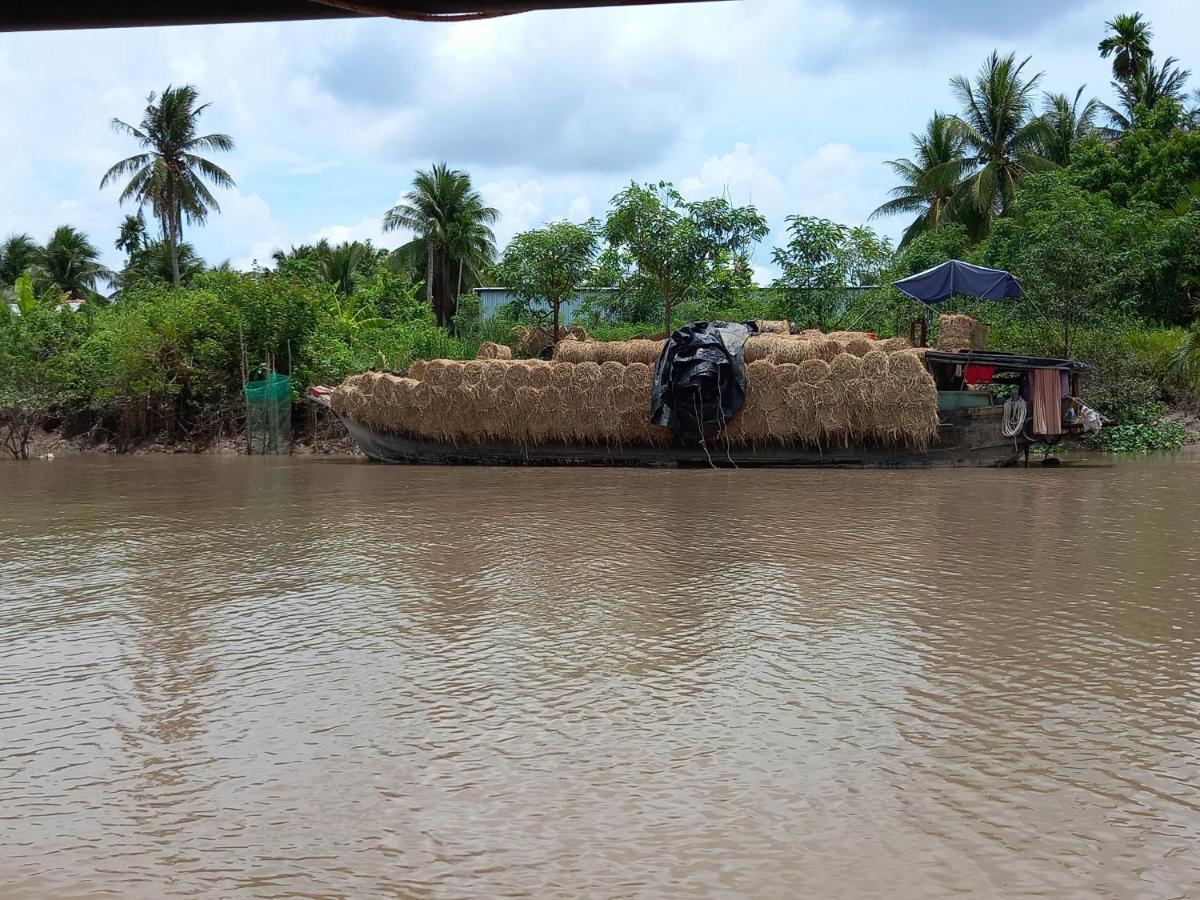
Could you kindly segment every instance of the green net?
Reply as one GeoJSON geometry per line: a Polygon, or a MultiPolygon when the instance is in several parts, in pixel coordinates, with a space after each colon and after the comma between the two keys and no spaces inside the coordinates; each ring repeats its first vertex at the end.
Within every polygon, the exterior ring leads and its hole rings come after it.
{"type": "Polygon", "coordinates": [[[252,454],[271,454],[289,451],[291,438],[291,378],[271,372],[265,380],[249,382],[244,387],[246,406],[246,431],[248,452],[252,454]]]}

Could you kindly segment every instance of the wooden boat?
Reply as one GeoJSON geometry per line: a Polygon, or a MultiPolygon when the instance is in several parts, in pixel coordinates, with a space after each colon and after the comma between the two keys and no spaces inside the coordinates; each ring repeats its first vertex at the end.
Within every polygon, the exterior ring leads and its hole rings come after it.
{"type": "Polygon", "coordinates": [[[388,463],[456,465],[690,467],[826,467],[889,468],[944,466],[1005,466],[1017,462],[1030,442],[1003,436],[1001,406],[945,411],[936,443],[924,451],[893,447],[849,446],[730,446],[718,440],[710,446],[636,446],[545,443],[522,445],[501,442],[450,444],[377,431],[352,419],[342,420],[369,460],[388,463]]]}
{"type": "MultiPolygon", "coordinates": [[[[735,446],[717,439],[705,446],[685,445],[647,446],[591,444],[491,442],[451,443],[380,431],[346,416],[341,419],[368,459],[382,463],[452,465],[679,467],[838,467],[845,468],[992,467],[1012,465],[1024,458],[1030,446],[1043,440],[1029,432],[1031,414],[1017,437],[1005,435],[1003,405],[961,406],[943,403],[937,437],[926,449],[858,444],[817,446],[768,444],[735,446]]],[[[1034,368],[1059,368],[1075,377],[1084,366],[1070,361],[974,351],[927,351],[926,362],[934,376],[944,401],[963,392],[962,369],[967,363],[987,364],[1018,379],[1034,368]]],[[[329,405],[326,397],[316,397],[317,401],[329,405]]]]}

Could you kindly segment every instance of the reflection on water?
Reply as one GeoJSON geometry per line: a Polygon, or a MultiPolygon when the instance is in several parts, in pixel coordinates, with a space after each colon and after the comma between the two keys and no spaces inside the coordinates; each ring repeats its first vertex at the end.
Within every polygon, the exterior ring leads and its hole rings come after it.
{"type": "Polygon", "coordinates": [[[498,896],[1033,896],[1181,897],[1200,885],[1200,540],[1200,467],[1196,460],[1082,469],[918,472],[671,472],[388,468],[341,460],[88,459],[0,467],[0,896],[498,896]]]}

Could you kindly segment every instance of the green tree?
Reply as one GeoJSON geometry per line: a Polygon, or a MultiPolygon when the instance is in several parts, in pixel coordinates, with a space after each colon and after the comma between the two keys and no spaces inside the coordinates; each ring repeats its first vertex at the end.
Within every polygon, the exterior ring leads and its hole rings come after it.
{"type": "Polygon", "coordinates": [[[1118,81],[1127,81],[1143,69],[1150,59],[1152,34],[1149,21],[1144,20],[1140,12],[1119,15],[1106,23],[1106,36],[1100,42],[1097,48],[1102,58],[1113,57],[1112,68],[1114,78],[1118,81]]]}
{"type": "Polygon", "coordinates": [[[1180,105],[1184,98],[1186,83],[1191,74],[1189,70],[1180,68],[1175,57],[1168,57],[1161,65],[1157,65],[1152,56],[1146,60],[1145,65],[1128,79],[1112,83],[1119,97],[1118,107],[1101,104],[1109,117],[1111,128],[1117,132],[1125,132],[1132,128],[1139,108],[1152,110],[1165,100],[1180,105]]]}
{"type": "Polygon", "coordinates": [[[1137,213],[1123,211],[1103,197],[1081,189],[1058,172],[1031,177],[1019,194],[1011,216],[999,221],[980,252],[982,262],[1012,271],[1022,280],[1024,296],[1019,306],[1051,328],[1053,340],[1049,350],[1073,358],[1080,332],[1132,311],[1133,292],[1129,289],[1143,263],[1139,261],[1138,232],[1144,232],[1146,224],[1137,213]]]}
{"type": "Polygon", "coordinates": [[[140,211],[135,215],[126,215],[121,224],[117,238],[114,242],[114,247],[126,253],[127,257],[131,258],[135,252],[143,248],[149,241],[146,231],[144,219],[140,211]]]}
{"type": "Polygon", "coordinates": [[[1083,140],[1096,132],[1095,119],[1102,105],[1095,97],[1083,103],[1082,98],[1086,86],[1080,86],[1072,100],[1065,94],[1046,94],[1042,116],[1046,126],[1042,140],[1041,155],[1059,166],[1069,166],[1074,148],[1083,140]]]}
{"type": "Polygon", "coordinates": [[[43,250],[29,234],[12,234],[0,244],[0,286],[12,285],[19,276],[37,262],[43,250]]]}
{"type": "Polygon", "coordinates": [[[902,248],[920,233],[940,228],[954,217],[952,206],[965,165],[963,137],[950,117],[935,112],[923,133],[911,135],[915,151],[913,159],[897,159],[885,163],[901,178],[901,184],[889,191],[891,199],[876,209],[871,215],[872,219],[883,216],[917,213],[917,217],[905,230],[900,243],[902,248]]]}
{"type": "Polygon", "coordinates": [[[219,212],[219,204],[205,182],[224,188],[234,187],[234,181],[226,171],[200,154],[207,151],[229,152],[235,147],[231,137],[220,133],[197,135],[200,116],[210,107],[208,103],[198,105],[198,93],[192,85],[168,86],[161,96],[150,94],[139,126],[135,127],[119,119],[112,119],[113,128],[136,139],[143,148],[142,152],[115,163],[102,178],[100,188],[126,177],[130,178],[120,194],[120,202],[134,201],[140,209],[149,207],[160,223],[163,237],[170,249],[173,284],[179,284],[181,277],[177,248],[182,238],[183,223],[200,224],[214,211],[219,212]]]}
{"type": "Polygon", "coordinates": [[[612,199],[612,206],[603,227],[604,236],[621,259],[620,266],[626,286],[632,281],[652,289],[662,304],[665,331],[672,332],[672,311],[676,303],[687,300],[700,301],[715,282],[714,272],[737,256],[746,254],[768,231],[767,223],[753,206],[735,207],[723,198],[687,202],[669,182],[643,185],[632,183],[612,199]]]}
{"type": "Polygon", "coordinates": [[[849,310],[852,292],[847,288],[876,286],[894,256],[890,243],[867,227],[852,228],[821,218],[795,215],[787,218],[789,240],[786,246],[774,248],[772,259],[781,271],[773,285],[785,294],[788,317],[797,321],[813,324],[824,331],[836,326],[849,310]]]}
{"type": "Polygon", "coordinates": [[[80,230],[68,225],[62,225],[57,228],[39,254],[35,274],[42,285],[51,284],[71,298],[87,299],[97,296],[97,281],[112,281],[112,274],[100,261],[98,250],[80,230]]]}
{"type": "Polygon", "coordinates": [[[562,303],[576,296],[587,282],[593,270],[598,250],[597,224],[592,220],[582,225],[561,221],[515,235],[507,246],[497,269],[498,279],[526,305],[545,303],[550,307],[555,342],[560,337],[560,311],[562,303]]]}
{"type": "Polygon", "coordinates": [[[180,285],[187,284],[197,275],[206,270],[204,260],[199,257],[190,243],[182,242],[176,246],[174,256],[169,244],[163,240],[146,241],[131,252],[126,265],[117,278],[118,289],[123,293],[135,282],[141,280],[156,280],[173,284],[177,271],[180,285]]]}
{"type": "Polygon", "coordinates": [[[453,255],[454,250],[463,255],[464,265],[473,265],[480,259],[494,259],[494,238],[490,227],[498,219],[498,211],[484,204],[482,196],[473,188],[469,174],[437,162],[430,170],[418,170],[411,189],[401,201],[386,212],[383,223],[385,230],[408,229],[424,240],[426,255],[426,295],[434,310],[438,325],[448,327],[456,311],[457,297],[451,272],[459,271],[458,261],[453,255]]]}
{"type": "Polygon", "coordinates": [[[984,63],[973,81],[961,75],[951,79],[951,87],[963,106],[962,113],[954,118],[955,129],[963,142],[970,173],[963,181],[959,193],[962,200],[980,214],[977,231],[984,234],[996,215],[1005,215],[1022,180],[1029,173],[1054,169],[1056,164],[1040,155],[1046,128],[1044,121],[1032,114],[1034,91],[1041,77],[1040,73],[1027,78],[1022,75],[1029,57],[1018,64],[1013,53],[1003,57],[994,51],[984,63]]]}

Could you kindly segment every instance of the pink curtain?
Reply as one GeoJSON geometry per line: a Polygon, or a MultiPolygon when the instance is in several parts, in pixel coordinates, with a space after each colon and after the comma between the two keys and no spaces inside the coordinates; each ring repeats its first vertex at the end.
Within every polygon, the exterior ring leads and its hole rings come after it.
{"type": "Polygon", "coordinates": [[[1034,369],[1031,374],[1031,393],[1033,402],[1034,432],[1041,435],[1060,435],[1062,431],[1062,382],[1059,371],[1054,369],[1034,369]]]}

